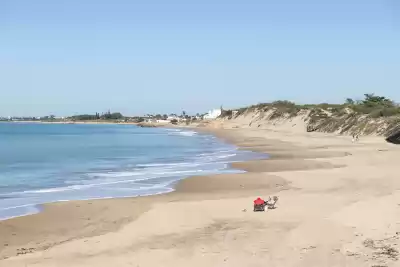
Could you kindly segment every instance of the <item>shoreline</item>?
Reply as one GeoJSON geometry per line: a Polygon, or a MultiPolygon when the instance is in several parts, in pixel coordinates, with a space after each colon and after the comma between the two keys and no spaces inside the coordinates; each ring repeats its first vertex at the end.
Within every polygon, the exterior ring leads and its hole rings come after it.
{"type": "MultiPolygon", "coordinates": [[[[50,221],[52,220],[53,215],[47,213],[53,213],[55,207],[62,209],[66,206],[72,206],[79,207],[83,204],[93,205],[94,202],[99,202],[103,201],[108,206],[108,201],[123,202],[138,199],[144,199],[151,201],[156,203],[159,199],[175,200],[173,199],[184,197],[190,199],[192,199],[186,195],[192,186],[187,186],[184,180],[190,179],[194,180],[209,176],[224,175],[230,175],[241,174],[241,168],[235,167],[235,163],[242,163],[247,161],[230,162],[225,170],[237,170],[239,173],[228,173],[230,174],[218,173],[209,175],[189,176],[183,178],[171,184],[171,191],[145,195],[121,197],[100,198],[76,200],[69,200],[52,202],[33,205],[31,206],[38,211],[36,211],[31,213],[9,217],[9,218],[0,219],[0,236],[5,236],[4,225],[12,225],[15,221],[18,226],[22,225],[26,223],[30,223],[30,217],[34,217],[34,219],[44,223],[43,220],[50,221]]],[[[218,138],[220,142],[236,146],[236,150],[240,150],[241,148],[228,140],[227,140],[215,135],[212,131],[205,131],[195,127],[185,127],[173,126],[171,127],[161,126],[159,127],[174,129],[191,130],[201,134],[209,135],[218,138]]],[[[16,253],[5,253],[1,248],[5,247],[9,248],[11,242],[5,240],[2,245],[0,238],[0,260],[5,259],[11,256],[15,256],[19,255],[18,248],[14,249],[16,253]]],[[[265,155],[265,160],[269,158],[269,153],[256,151],[256,153],[265,155]]],[[[48,244],[40,248],[35,247],[34,251],[39,251],[42,249],[48,249],[48,244]]],[[[93,236],[104,233],[102,232],[93,232],[88,236],[93,236]]],[[[126,221],[118,227],[121,227],[130,221],[126,221]]],[[[55,213],[63,213],[61,210],[55,213]]],[[[48,123],[46,122],[35,122],[38,123],[48,123]]],[[[119,123],[109,123],[112,124],[121,124],[119,123]]],[[[49,122],[52,123],[59,123],[57,122],[49,122]]],[[[131,124],[129,123],[121,123],[124,124],[131,124]]]]}
{"type": "MultiPolygon", "coordinates": [[[[368,239],[379,241],[400,231],[400,227],[386,225],[399,219],[394,211],[400,198],[396,156],[400,155],[400,150],[394,146],[373,138],[363,138],[362,142],[354,144],[349,140],[326,134],[295,135],[285,132],[274,132],[262,129],[227,129],[195,128],[200,132],[205,131],[236,145],[242,149],[269,153],[270,159],[234,163],[231,167],[245,169],[246,173],[188,177],[176,184],[176,191],[167,194],[135,198],[69,202],[46,205],[46,210],[42,213],[0,222],[0,236],[4,238],[0,244],[0,265],[9,267],[29,265],[34,263],[38,266],[85,266],[108,266],[117,262],[119,266],[186,266],[191,263],[194,267],[207,266],[250,266],[263,266],[267,264],[278,266],[328,266],[363,266],[367,261],[369,266],[383,262],[387,266],[394,266],[395,261],[381,253],[373,258],[374,250],[364,247],[363,242],[368,239]],[[266,197],[273,194],[279,195],[278,209],[263,213],[252,213],[252,200],[258,196],[266,197]],[[371,210],[379,211],[379,216],[371,217],[371,210]],[[322,229],[318,233],[314,229],[322,229]]],[[[386,240],[385,246],[399,249],[398,245],[386,240]]]]}
{"type": "MultiPolygon", "coordinates": [[[[34,204],[28,204],[9,208],[28,207],[30,208],[25,213],[16,215],[12,215],[8,217],[0,217],[0,222],[22,217],[34,215],[40,213],[44,211],[46,206],[54,204],[60,202],[83,201],[94,201],[106,199],[122,199],[127,198],[146,197],[154,195],[168,194],[175,191],[175,187],[177,183],[181,180],[186,179],[191,177],[192,175],[187,176],[183,174],[181,178],[180,176],[175,182],[172,182],[164,187],[163,188],[162,192],[150,193],[129,196],[116,196],[106,197],[90,198],[86,198],[71,200],[66,199],[40,203],[34,204]]],[[[238,162],[232,158],[227,161],[230,161],[225,168],[219,169],[215,173],[207,174],[202,174],[198,176],[223,174],[227,171],[233,170],[232,171],[236,170],[239,174],[241,170],[232,166],[232,163],[238,162]]],[[[212,133],[208,133],[199,131],[195,128],[181,127],[161,127],[164,129],[178,130],[186,131],[195,132],[200,135],[215,137],[212,133]]],[[[232,145],[234,146],[235,158],[240,152],[240,148],[232,144],[221,139],[222,138],[218,138],[218,144],[225,145],[232,145]]],[[[251,160],[254,160],[262,156],[264,159],[268,158],[268,154],[264,153],[257,152],[252,156],[251,160]]],[[[243,154],[238,157],[246,157],[246,154],[241,153],[243,154]]],[[[54,188],[44,188],[44,190],[51,190],[54,188]]],[[[222,161],[221,164],[225,164],[222,161]]],[[[233,174],[234,172],[228,172],[233,174]]],[[[40,191],[41,189],[37,189],[40,191]]]]}

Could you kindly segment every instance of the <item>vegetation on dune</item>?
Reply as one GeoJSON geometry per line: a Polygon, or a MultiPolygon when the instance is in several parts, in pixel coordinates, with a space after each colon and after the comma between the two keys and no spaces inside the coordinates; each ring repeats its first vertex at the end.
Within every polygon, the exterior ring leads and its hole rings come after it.
{"type": "MultiPolygon", "coordinates": [[[[365,94],[364,100],[360,101],[354,102],[350,105],[353,110],[358,113],[367,114],[371,117],[375,118],[380,117],[385,117],[399,115],[400,113],[400,107],[391,100],[385,97],[381,96],[376,96],[373,94],[365,94]]],[[[351,102],[351,99],[347,100],[351,102]]]]}
{"type": "MultiPolygon", "coordinates": [[[[238,116],[248,111],[269,111],[274,110],[271,119],[280,117],[284,115],[289,116],[296,116],[301,111],[308,110],[315,114],[327,114],[320,111],[326,111],[336,115],[343,115],[351,113],[362,115],[366,115],[372,118],[386,117],[400,115],[400,106],[394,102],[394,101],[382,96],[377,96],[374,94],[364,94],[364,100],[354,100],[348,97],[345,102],[341,104],[331,104],[327,103],[313,104],[297,104],[293,102],[284,100],[280,100],[269,103],[261,103],[247,107],[241,108],[235,111],[235,116],[238,116]]],[[[221,117],[228,117],[233,116],[233,110],[227,110],[229,111],[224,111],[221,117]]]]}
{"type": "Polygon", "coordinates": [[[331,104],[327,103],[313,104],[297,104],[293,102],[280,100],[269,103],[262,103],[234,110],[226,110],[221,114],[221,118],[235,118],[241,115],[252,114],[256,114],[256,121],[260,121],[258,125],[264,121],[278,121],[281,119],[289,119],[301,115],[306,125],[309,132],[315,131],[360,134],[380,134],[390,136],[400,131],[400,106],[390,99],[383,96],[377,96],[374,94],[364,94],[363,100],[354,100],[348,97],[343,104],[331,104]]]}

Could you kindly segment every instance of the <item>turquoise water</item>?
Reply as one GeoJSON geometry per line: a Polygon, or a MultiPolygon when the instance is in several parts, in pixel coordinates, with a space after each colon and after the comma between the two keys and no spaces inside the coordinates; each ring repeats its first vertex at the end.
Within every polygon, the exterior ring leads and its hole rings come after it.
{"type": "Polygon", "coordinates": [[[170,192],[174,183],[187,176],[237,171],[228,168],[228,163],[247,159],[264,158],[264,155],[238,150],[233,146],[222,142],[213,136],[201,134],[188,130],[149,128],[141,128],[130,125],[49,124],[9,123],[0,123],[0,219],[35,213],[40,209],[40,204],[51,202],[73,200],[124,197],[156,194],[170,192]]]}

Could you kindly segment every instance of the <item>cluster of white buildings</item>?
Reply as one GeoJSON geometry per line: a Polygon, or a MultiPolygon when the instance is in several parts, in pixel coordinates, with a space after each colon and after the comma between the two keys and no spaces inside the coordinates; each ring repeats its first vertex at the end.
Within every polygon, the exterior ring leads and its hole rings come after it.
{"type": "Polygon", "coordinates": [[[219,109],[215,109],[211,110],[206,114],[203,116],[203,119],[208,120],[212,120],[217,118],[222,114],[222,110],[221,108],[219,109]]]}
{"type": "Polygon", "coordinates": [[[63,120],[66,118],[64,117],[46,116],[42,117],[32,117],[28,116],[24,117],[15,117],[10,116],[6,117],[0,117],[0,121],[33,121],[50,120],[63,120]]]}
{"type": "Polygon", "coordinates": [[[218,109],[214,109],[203,115],[191,116],[180,116],[173,114],[169,115],[168,117],[160,118],[160,116],[157,116],[149,115],[146,117],[144,117],[145,122],[151,123],[168,124],[174,121],[179,122],[184,122],[188,120],[213,120],[219,117],[222,113],[222,109],[220,108],[218,109]]]}

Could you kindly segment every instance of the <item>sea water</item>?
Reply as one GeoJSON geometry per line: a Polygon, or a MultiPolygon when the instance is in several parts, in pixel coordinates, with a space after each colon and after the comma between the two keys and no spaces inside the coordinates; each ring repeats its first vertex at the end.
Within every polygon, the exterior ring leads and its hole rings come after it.
{"type": "Polygon", "coordinates": [[[239,150],[235,146],[225,143],[210,135],[197,133],[191,130],[155,128],[142,128],[131,125],[79,124],[0,123],[0,220],[39,212],[40,204],[59,201],[127,197],[157,194],[171,192],[176,181],[189,176],[233,172],[240,172],[229,168],[230,162],[261,158],[265,158],[265,155],[239,150]]]}

